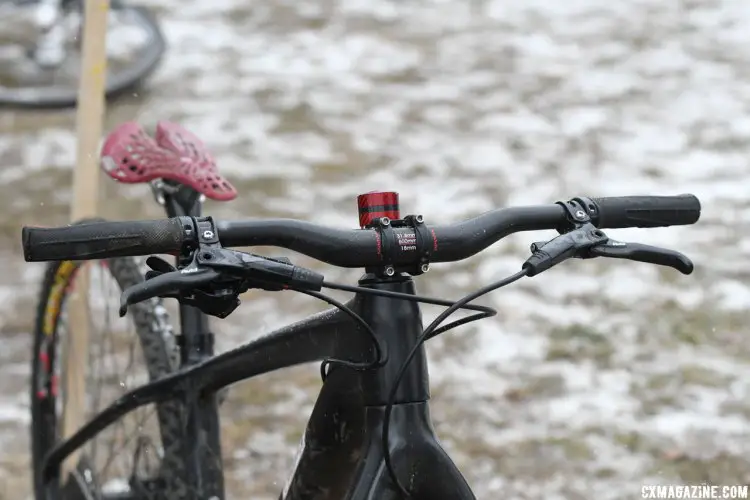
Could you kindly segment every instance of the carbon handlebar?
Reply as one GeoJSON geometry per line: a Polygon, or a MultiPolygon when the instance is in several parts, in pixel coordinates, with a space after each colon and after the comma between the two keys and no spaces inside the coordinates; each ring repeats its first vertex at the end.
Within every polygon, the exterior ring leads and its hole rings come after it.
{"type": "MultiPolygon", "coordinates": [[[[385,242],[378,231],[371,229],[336,229],[292,219],[257,220],[216,222],[220,243],[226,247],[249,246],[274,246],[286,248],[339,267],[367,267],[387,263],[397,265],[415,263],[417,248],[413,241],[415,230],[409,227],[392,227],[394,240],[385,242]]],[[[85,260],[167,253],[177,254],[196,240],[194,221],[189,216],[150,221],[92,222],[56,228],[42,228],[24,227],[22,231],[23,250],[26,261],[85,260]]],[[[448,262],[461,260],[477,253],[509,234],[522,231],[557,229],[569,222],[569,213],[562,203],[498,209],[452,225],[425,227],[430,241],[421,243],[429,245],[431,262],[448,262]]],[[[699,200],[693,195],[674,196],[642,196],[589,199],[584,197],[575,199],[588,213],[598,228],[651,227],[693,224],[699,220],[701,208],[699,200]]]]}

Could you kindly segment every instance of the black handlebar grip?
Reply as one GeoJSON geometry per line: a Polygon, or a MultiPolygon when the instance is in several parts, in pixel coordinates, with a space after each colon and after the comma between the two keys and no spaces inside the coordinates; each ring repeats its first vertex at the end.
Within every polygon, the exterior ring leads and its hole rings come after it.
{"type": "MultiPolygon", "coordinates": [[[[596,205],[595,209],[598,214],[591,214],[599,228],[657,227],[694,224],[699,220],[701,211],[701,204],[696,196],[688,194],[673,196],[636,196],[595,198],[591,200],[596,205]]],[[[588,207],[590,212],[592,207],[588,207]]]]}
{"type": "Polygon", "coordinates": [[[43,228],[23,227],[22,237],[24,256],[27,262],[70,260],[90,260],[124,256],[138,256],[159,253],[174,253],[180,251],[186,234],[182,221],[178,217],[172,219],[137,221],[86,222],[58,228],[43,228]]]}

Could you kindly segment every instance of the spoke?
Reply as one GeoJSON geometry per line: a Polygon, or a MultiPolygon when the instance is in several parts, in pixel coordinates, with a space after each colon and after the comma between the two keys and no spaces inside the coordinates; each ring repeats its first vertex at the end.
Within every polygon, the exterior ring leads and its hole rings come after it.
{"type": "MultiPolygon", "coordinates": [[[[89,319],[93,334],[90,349],[89,373],[87,379],[87,415],[91,417],[140,382],[148,380],[148,372],[134,323],[129,316],[122,319],[116,316],[119,303],[119,286],[106,268],[92,266],[89,300],[91,315],[89,319]]],[[[84,449],[96,473],[96,479],[102,487],[115,480],[127,482],[138,472],[149,474],[158,469],[160,436],[158,426],[148,422],[156,422],[156,405],[150,405],[133,412],[103,431],[89,442],[84,449]],[[137,459],[139,471],[134,471],[137,459]]],[[[60,325],[61,336],[70,334],[66,315],[62,314],[60,325]]]]}

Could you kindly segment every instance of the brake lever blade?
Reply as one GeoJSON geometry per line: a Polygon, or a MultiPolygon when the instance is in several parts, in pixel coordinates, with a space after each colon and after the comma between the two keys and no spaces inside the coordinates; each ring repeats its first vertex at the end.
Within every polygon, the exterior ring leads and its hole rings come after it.
{"type": "Polygon", "coordinates": [[[592,257],[604,257],[624,259],[671,267],[686,275],[691,274],[694,269],[693,262],[686,256],[682,253],[667,249],[643,244],[621,242],[610,239],[607,243],[593,247],[588,251],[592,257]]]}
{"type": "Polygon", "coordinates": [[[161,274],[132,286],[123,291],[121,296],[119,313],[121,317],[125,315],[127,311],[128,305],[140,302],[153,297],[165,295],[178,291],[192,288],[196,288],[207,284],[220,276],[220,273],[212,269],[204,269],[194,270],[190,268],[185,268],[190,270],[187,274],[184,270],[161,274]]]}

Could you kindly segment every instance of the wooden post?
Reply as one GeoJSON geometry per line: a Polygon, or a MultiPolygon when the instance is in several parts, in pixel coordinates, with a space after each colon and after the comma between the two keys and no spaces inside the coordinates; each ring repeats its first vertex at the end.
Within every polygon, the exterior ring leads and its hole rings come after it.
{"type": "MultiPolygon", "coordinates": [[[[71,218],[73,222],[98,215],[99,168],[98,164],[99,144],[103,129],[107,67],[106,40],[109,6],[109,0],[85,0],[82,36],[82,58],[76,116],[77,138],[77,152],[73,180],[73,192],[71,207],[71,218]]],[[[88,299],[89,277],[88,266],[81,266],[76,281],[75,291],[69,299],[69,326],[63,349],[64,363],[61,383],[63,394],[62,437],[67,439],[86,422],[86,382],[91,324],[88,299]]],[[[78,453],[74,453],[63,465],[62,478],[78,464],[78,453]]]]}

